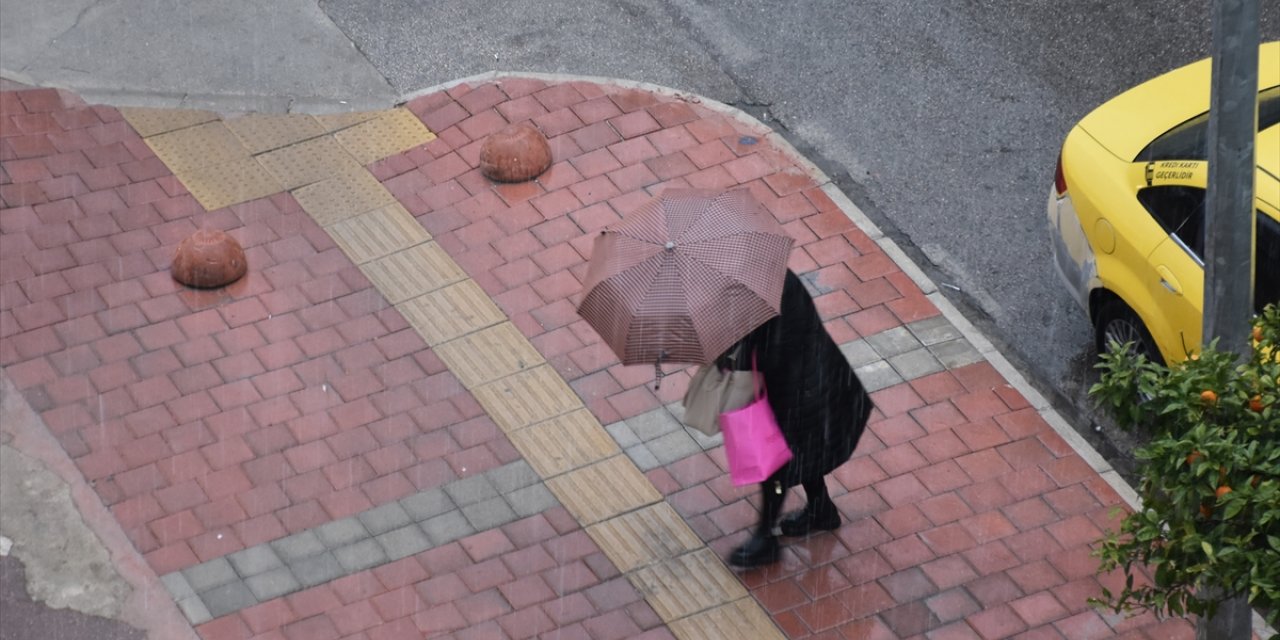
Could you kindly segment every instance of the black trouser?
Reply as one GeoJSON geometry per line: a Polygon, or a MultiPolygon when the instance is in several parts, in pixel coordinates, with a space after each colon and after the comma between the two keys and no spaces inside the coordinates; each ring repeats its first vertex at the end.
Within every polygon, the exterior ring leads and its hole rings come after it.
{"type": "MultiPolygon", "coordinates": [[[[781,489],[781,482],[767,481],[761,484],[762,500],[760,518],[757,530],[757,535],[770,535],[773,527],[778,520],[785,497],[785,489],[781,489]]],[[[834,506],[828,493],[824,478],[820,476],[813,479],[804,481],[802,485],[805,491],[807,500],[806,510],[810,511],[810,516],[820,516],[828,509],[834,506]]]]}

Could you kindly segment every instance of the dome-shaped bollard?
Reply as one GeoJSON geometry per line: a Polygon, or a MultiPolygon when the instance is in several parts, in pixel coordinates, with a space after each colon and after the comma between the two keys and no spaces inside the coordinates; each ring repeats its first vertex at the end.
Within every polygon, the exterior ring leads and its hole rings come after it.
{"type": "Polygon", "coordinates": [[[535,178],[551,166],[552,156],[550,146],[545,136],[531,124],[521,123],[510,125],[490,135],[481,146],[479,160],[481,173],[495,182],[521,182],[535,178]]]}
{"type": "Polygon", "coordinates": [[[171,274],[174,279],[187,286],[199,288],[217,288],[231,283],[242,277],[247,271],[247,261],[243,249],[236,240],[224,232],[216,229],[201,229],[179,243],[171,267],[171,274]]]}

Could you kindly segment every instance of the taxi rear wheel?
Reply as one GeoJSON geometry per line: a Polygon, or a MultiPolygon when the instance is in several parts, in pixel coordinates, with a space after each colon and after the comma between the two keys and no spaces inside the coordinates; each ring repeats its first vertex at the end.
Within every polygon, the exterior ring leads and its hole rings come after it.
{"type": "Polygon", "coordinates": [[[1164,361],[1152,337],[1142,321],[1130,307],[1118,299],[1113,299],[1106,302],[1099,310],[1095,327],[1096,346],[1099,353],[1110,352],[1114,346],[1129,344],[1136,353],[1144,355],[1149,360],[1163,365],[1164,361]]]}

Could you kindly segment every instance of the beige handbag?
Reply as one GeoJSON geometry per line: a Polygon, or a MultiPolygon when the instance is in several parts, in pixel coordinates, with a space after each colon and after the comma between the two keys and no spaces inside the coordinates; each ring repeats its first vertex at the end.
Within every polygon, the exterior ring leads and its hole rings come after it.
{"type": "Polygon", "coordinates": [[[683,422],[709,436],[720,432],[719,414],[743,408],[754,400],[754,371],[721,370],[715,363],[700,366],[692,378],[683,400],[685,411],[683,422]]]}

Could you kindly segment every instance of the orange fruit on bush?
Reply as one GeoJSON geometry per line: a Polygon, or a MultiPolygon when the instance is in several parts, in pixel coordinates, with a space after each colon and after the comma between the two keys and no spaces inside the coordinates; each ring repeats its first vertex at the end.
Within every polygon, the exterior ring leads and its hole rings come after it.
{"type": "Polygon", "coordinates": [[[1253,411],[1259,413],[1263,411],[1264,407],[1261,396],[1259,395],[1254,395],[1250,400],[1249,404],[1249,408],[1253,411]]]}
{"type": "Polygon", "coordinates": [[[1218,487],[1215,493],[1216,497],[1221,498],[1227,494],[1232,492],[1232,488],[1227,485],[1223,485],[1218,487]]]}
{"type": "Polygon", "coordinates": [[[1253,340],[1257,341],[1261,341],[1263,337],[1263,332],[1261,326],[1254,326],[1252,330],[1252,336],[1253,340]]]}
{"type": "Polygon", "coordinates": [[[1199,451],[1194,451],[1186,456],[1186,462],[1188,465],[1192,465],[1204,456],[1199,451]]]}
{"type": "Polygon", "coordinates": [[[1212,508],[1206,505],[1202,504],[1199,509],[1201,515],[1206,518],[1210,517],[1212,514],[1212,508]]]}
{"type": "Polygon", "coordinates": [[[1205,390],[1200,394],[1201,400],[1207,404],[1211,405],[1216,403],[1218,399],[1218,395],[1212,390],[1205,390]]]}

